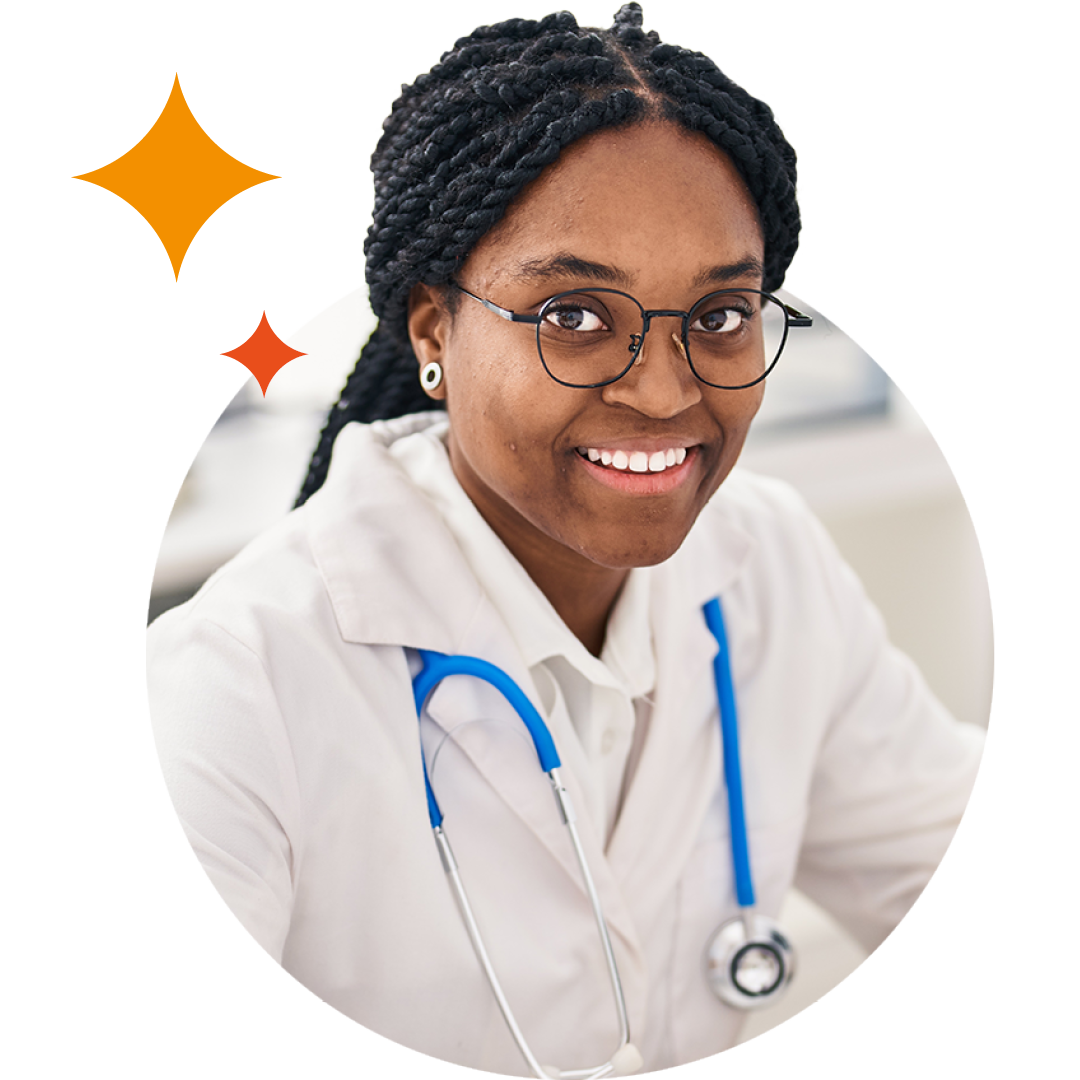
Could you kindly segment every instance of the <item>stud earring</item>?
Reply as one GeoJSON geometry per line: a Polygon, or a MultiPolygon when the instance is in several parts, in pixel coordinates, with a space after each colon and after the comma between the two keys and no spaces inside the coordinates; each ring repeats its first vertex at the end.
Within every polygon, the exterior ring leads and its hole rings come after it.
{"type": "Polygon", "coordinates": [[[443,376],[443,370],[438,362],[432,361],[423,366],[420,373],[420,382],[423,388],[427,391],[433,391],[441,384],[443,376]]]}

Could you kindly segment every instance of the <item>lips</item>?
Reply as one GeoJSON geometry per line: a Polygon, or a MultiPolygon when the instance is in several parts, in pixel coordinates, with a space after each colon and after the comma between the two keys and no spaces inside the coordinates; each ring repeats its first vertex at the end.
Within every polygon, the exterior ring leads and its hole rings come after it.
{"type": "Polygon", "coordinates": [[[682,446],[656,450],[592,447],[577,447],[577,454],[598,466],[620,472],[645,473],[661,473],[667,469],[683,464],[687,455],[687,448],[682,446]]]}
{"type": "Polygon", "coordinates": [[[699,472],[701,445],[692,443],[685,444],[632,442],[628,440],[620,446],[577,447],[576,457],[582,469],[601,485],[625,495],[650,497],[667,495],[687,485],[699,472]]]}

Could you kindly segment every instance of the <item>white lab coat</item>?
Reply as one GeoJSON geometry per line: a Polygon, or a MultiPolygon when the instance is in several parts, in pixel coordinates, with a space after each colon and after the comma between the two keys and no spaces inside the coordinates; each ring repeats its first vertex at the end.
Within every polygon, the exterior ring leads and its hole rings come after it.
{"type": "MultiPolygon", "coordinates": [[[[538,1059],[570,1069],[605,1061],[615,1047],[615,1014],[595,926],[548,784],[514,714],[498,695],[474,679],[449,679],[436,688],[421,726],[412,702],[409,648],[480,656],[500,666],[543,708],[523,660],[431,502],[416,491],[385,447],[431,419],[417,417],[342,431],[325,488],[215,575],[193,601],[160,617],[149,630],[150,705],[166,780],[191,842],[217,888],[246,927],[294,976],[334,1007],[385,1036],[439,1058],[497,1072],[526,1073],[472,951],[431,836],[421,769],[421,743],[442,742],[436,785],[445,823],[489,951],[538,1059]]],[[[720,594],[725,610],[739,710],[746,809],[759,910],[775,915],[793,880],[872,948],[894,927],[932,874],[962,813],[977,767],[982,731],[949,718],[910,663],[887,644],[880,618],[820,527],[788,487],[735,470],[702,514],[678,554],[652,572],[651,610],[657,679],[648,736],[607,846],[565,752],[563,778],[578,806],[583,843],[610,927],[636,1044],[653,1070],[713,1054],[736,1041],[743,1016],[715,1000],[703,977],[702,950],[715,926],[736,913],[712,667],[715,648],[700,606],[720,594]]],[[[547,717],[557,748],[575,744],[562,704],[547,717]]]]}

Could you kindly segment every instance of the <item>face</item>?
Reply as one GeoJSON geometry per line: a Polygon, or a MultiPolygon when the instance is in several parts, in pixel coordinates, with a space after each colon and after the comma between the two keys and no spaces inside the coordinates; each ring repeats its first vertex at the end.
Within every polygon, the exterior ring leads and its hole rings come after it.
{"type": "MultiPolygon", "coordinates": [[[[764,384],[741,390],[717,390],[697,381],[681,352],[678,318],[653,319],[638,362],[617,382],[595,389],[567,388],[550,378],[537,356],[535,326],[508,322],[460,293],[452,316],[439,292],[418,285],[410,309],[410,333],[421,364],[437,359],[444,371],[443,383],[431,396],[445,399],[450,419],[449,453],[457,478],[487,521],[521,561],[620,569],[657,564],[676,552],[701,510],[734,466],[762,397],[764,384]],[[660,471],[619,470],[619,451],[633,464],[679,462],[660,471]],[[612,465],[589,460],[598,451],[612,454],[612,465]]],[[[729,159],[708,139],[665,123],[597,133],[574,144],[515,200],[502,222],[484,237],[458,272],[457,281],[471,292],[517,313],[533,314],[554,294],[575,289],[616,288],[632,295],[647,309],[687,310],[706,293],[727,287],[761,288],[762,239],[753,202],[729,159]]]]}

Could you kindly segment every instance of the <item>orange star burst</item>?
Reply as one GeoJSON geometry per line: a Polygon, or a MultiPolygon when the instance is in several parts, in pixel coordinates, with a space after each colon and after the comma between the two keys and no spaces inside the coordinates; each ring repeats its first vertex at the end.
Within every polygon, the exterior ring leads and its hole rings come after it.
{"type": "Polygon", "coordinates": [[[320,311],[264,311],[254,334],[234,349],[217,354],[225,374],[226,387],[239,387],[246,383],[248,375],[254,375],[265,397],[271,380],[288,362],[306,354],[285,345],[285,339],[320,311]]]}

